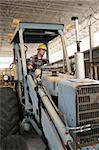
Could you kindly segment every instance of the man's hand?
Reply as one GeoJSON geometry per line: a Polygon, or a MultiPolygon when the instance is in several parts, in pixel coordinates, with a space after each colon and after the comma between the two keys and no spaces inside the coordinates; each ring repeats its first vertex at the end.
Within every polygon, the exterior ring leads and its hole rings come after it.
{"type": "Polygon", "coordinates": [[[29,70],[33,69],[33,68],[31,64],[27,64],[29,65],[27,66],[29,70]]]}
{"type": "Polygon", "coordinates": [[[41,75],[41,69],[36,69],[35,72],[35,76],[37,77],[41,75]]]}

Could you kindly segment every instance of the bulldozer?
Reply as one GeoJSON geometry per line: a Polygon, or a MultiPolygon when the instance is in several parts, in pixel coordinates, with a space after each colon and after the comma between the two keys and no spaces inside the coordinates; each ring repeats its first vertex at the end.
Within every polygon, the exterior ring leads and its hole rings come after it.
{"type": "Polygon", "coordinates": [[[74,76],[70,76],[71,72],[68,55],[67,56],[64,34],[64,24],[54,24],[38,23],[20,22],[14,33],[11,43],[13,44],[13,49],[15,56],[17,72],[17,88],[19,101],[22,106],[22,110],[24,114],[21,122],[25,130],[29,130],[28,125],[31,125],[42,139],[45,144],[47,149],[52,150],[99,150],[99,81],[83,78],[77,78],[74,76]],[[49,42],[58,36],[60,36],[63,48],[63,75],[59,69],[49,65],[41,67],[40,73],[34,77],[27,73],[27,67],[26,48],[24,45],[27,43],[44,43],[48,46],[49,42]],[[66,68],[68,73],[66,75],[66,68]]]}

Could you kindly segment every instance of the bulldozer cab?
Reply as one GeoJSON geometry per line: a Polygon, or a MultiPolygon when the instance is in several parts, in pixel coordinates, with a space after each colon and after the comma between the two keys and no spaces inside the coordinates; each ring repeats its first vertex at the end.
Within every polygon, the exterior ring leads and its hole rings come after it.
{"type": "MultiPolygon", "coordinates": [[[[28,99],[27,82],[27,74],[28,76],[27,69],[27,63],[26,52],[26,48],[25,44],[38,43],[42,43],[46,44],[46,45],[48,49],[48,42],[52,40],[58,36],[60,36],[62,44],[63,50],[63,69],[64,71],[67,64],[68,72],[70,72],[70,69],[68,61],[68,55],[67,57],[66,52],[65,48],[66,48],[64,35],[63,31],[64,29],[64,25],[62,24],[55,24],[37,23],[20,22],[14,33],[11,43],[13,44],[14,50],[13,48],[15,57],[14,60],[16,60],[17,71],[18,77],[18,83],[20,83],[24,85],[24,94],[26,107],[28,110],[28,99]],[[65,59],[66,57],[66,61],[65,59]]],[[[47,49],[46,56],[48,60],[49,58],[49,52],[47,49]]]]}
{"type": "MultiPolygon", "coordinates": [[[[25,53],[25,54],[27,53],[27,47],[24,45],[28,44],[32,44],[34,43],[36,44],[41,43],[45,44],[48,50],[47,50],[46,54],[46,58],[49,59],[49,49],[48,42],[52,40],[58,36],[60,36],[62,46],[63,54],[63,71],[66,72],[66,67],[67,65],[67,70],[70,74],[70,67],[68,59],[68,57],[66,49],[65,40],[63,31],[64,29],[64,25],[62,24],[53,24],[37,23],[28,23],[22,22],[21,24],[21,21],[15,32],[12,39],[11,43],[13,43],[14,47],[14,49],[18,49],[18,45],[25,53]]],[[[24,59],[27,59],[27,62],[28,60],[28,58],[26,58],[26,55],[25,56],[24,54],[24,59]]]]}

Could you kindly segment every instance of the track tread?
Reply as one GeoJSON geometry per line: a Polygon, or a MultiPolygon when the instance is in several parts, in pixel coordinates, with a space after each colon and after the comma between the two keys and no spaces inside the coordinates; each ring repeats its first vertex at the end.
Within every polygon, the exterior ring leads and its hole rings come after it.
{"type": "Polygon", "coordinates": [[[5,138],[3,140],[1,144],[1,148],[0,146],[1,149],[0,150],[28,150],[27,144],[26,143],[22,136],[16,135],[10,135],[5,138]]]}

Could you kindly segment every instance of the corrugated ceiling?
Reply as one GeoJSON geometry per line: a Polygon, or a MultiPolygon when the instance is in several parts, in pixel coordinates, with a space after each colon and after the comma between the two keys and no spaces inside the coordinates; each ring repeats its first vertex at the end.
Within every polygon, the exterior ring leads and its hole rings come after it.
{"type": "Polygon", "coordinates": [[[85,18],[91,14],[93,14],[95,10],[97,10],[99,5],[99,1],[97,0],[0,0],[0,46],[3,45],[8,44],[8,36],[9,32],[10,34],[14,32],[15,29],[12,26],[13,19],[16,18],[20,20],[20,21],[33,22],[39,22],[56,23],[61,23],[68,24],[70,21],[72,16],[78,16],[80,21],[80,22],[85,19],[85,18]]]}

